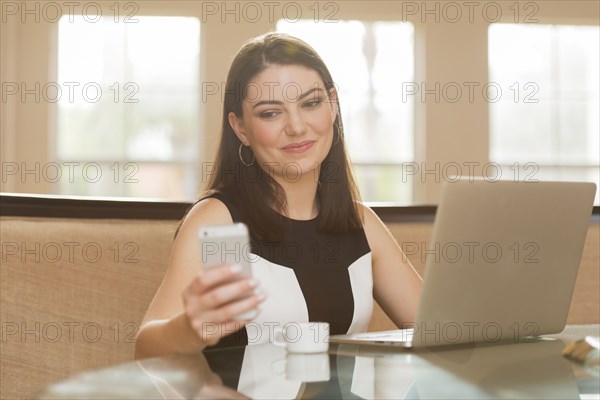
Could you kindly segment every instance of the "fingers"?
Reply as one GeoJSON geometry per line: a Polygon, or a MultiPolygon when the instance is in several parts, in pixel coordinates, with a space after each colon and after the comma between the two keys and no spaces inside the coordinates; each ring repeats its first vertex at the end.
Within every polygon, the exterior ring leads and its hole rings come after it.
{"type": "Polygon", "coordinates": [[[232,266],[224,264],[206,270],[194,279],[183,292],[184,312],[191,328],[204,343],[209,345],[217,343],[222,337],[240,329],[247,324],[250,320],[239,320],[240,316],[249,311],[257,309],[258,305],[266,299],[266,295],[258,290],[258,281],[250,277],[241,274],[242,270],[241,266],[232,266]]]}
{"type": "Polygon", "coordinates": [[[187,317],[190,325],[202,342],[207,345],[213,345],[219,342],[222,337],[230,334],[244,327],[251,320],[240,320],[236,319],[242,314],[251,310],[257,309],[258,305],[266,299],[266,294],[260,293],[227,304],[219,308],[204,312],[200,311],[196,312],[186,310],[187,317]]]}
{"type": "Polygon", "coordinates": [[[221,285],[206,292],[201,296],[200,305],[209,310],[215,309],[225,304],[240,298],[252,295],[255,289],[258,285],[258,280],[251,278],[246,278],[234,282],[221,285]]]}
{"type": "Polygon", "coordinates": [[[242,267],[238,265],[221,264],[221,265],[206,269],[194,279],[186,289],[184,293],[189,295],[194,294],[201,294],[211,289],[211,288],[227,281],[241,278],[242,267]]]}
{"type": "Polygon", "coordinates": [[[212,321],[219,323],[232,321],[237,322],[241,322],[237,318],[244,313],[256,309],[262,301],[263,302],[266,298],[266,294],[260,291],[252,295],[226,304],[206,314],[212,321]]]}
{"type": "MultiPolygon", "coordinates": [[[[207,315],[220,312],[218,309],[225,305],[238,299],[247,297],[253,295],[258,283],[255,279],[244,278],[232,282],[224,283],[200,294],[188,293],[184,296],[184,306],[186,313],[190,316],[201,314],[207,315]]],[[[224,318],[223,321],[229,318],[224,318]]]]}
{"type": "Polygon", "coordinates": [[[224,323],[230,321],[239,322],[238,316],[246,312],[257,308],[259,304],[266,299],[266,295],[258,290],[258,292],[246,291],[249,289],[239,289],[247,285],[247,280],[229,284],[207,293],[201,297],[191,300],[186,304],[185,311],[190,321],[198,319],[205,321],[210,321],[216,323],[224,323]]]}

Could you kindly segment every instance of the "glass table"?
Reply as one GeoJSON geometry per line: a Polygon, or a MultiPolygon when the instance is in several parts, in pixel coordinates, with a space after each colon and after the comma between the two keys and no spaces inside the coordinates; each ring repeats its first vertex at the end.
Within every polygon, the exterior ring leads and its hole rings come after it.
{"type": "Polygon", "coordinates": [[[150,399],[259,398],[279,399],[312,398],[340,399],[353,398],[383,398],[404,399],[453,398],[467,399],[504,398],[600,399],[600,388],[597,364],[584,366],[564,358],[561,353],[566,345],[587,335],[600,336],[600,325],[569,326],[560,334],[525,339],[517,343],[477,344],[413,350],[371,346],[331,345],[327,354],[290,354],[281,347],[267,344],[217,350],[208,350],[201,354],[152,358],[81,374],[51,385],[38,394],[37,399],[83,399],[87,398],[150,399]]]}

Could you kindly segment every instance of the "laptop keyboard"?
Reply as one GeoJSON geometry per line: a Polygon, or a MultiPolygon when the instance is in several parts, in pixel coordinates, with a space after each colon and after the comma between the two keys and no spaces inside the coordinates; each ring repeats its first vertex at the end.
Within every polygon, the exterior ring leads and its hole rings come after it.
{"type": "Polygon", "coordinates": [[[360,337],[361,339],[372,340],[393,339],[406,341],[411,339],[414,333],[414,329],[405,329],[393,331],[387,331],[378,333],[366,334],[361,334],[360,337]]]}

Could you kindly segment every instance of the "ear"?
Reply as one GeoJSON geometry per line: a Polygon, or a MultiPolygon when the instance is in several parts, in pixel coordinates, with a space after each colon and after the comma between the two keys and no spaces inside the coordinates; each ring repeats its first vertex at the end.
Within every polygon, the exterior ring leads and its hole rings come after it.
{"type": "Polygon", "coordinates": [[[234,132],[238,138],[244,145],[248,146],[249,142],[246,136],[246,133],[241,119],[233,112],[229,112],[228,117],[228,121],[234,132]]]}

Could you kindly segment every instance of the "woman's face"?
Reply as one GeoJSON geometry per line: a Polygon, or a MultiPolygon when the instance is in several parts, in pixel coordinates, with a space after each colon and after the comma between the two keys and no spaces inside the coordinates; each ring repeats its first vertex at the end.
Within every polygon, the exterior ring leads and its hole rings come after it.
{"type": "MultiPolygon", "coordinates": [[[[333,136],[333,126],[337,113],[335,90],[327,93],[323,82],[316,71],[300,65],[271,65],[251,80],[242,103],[243,116],[240,120],[232,111],[228,116],[229,121],[236,134],[245,145],[250,145],[256,159],[263,169],[277,177],[294,182],[307,174],[314,174],[317,182],[319,168],[331,148],[333,136]]],[[[251,157],[246,150],[244,159],[247,163],[251,157]]]]}

